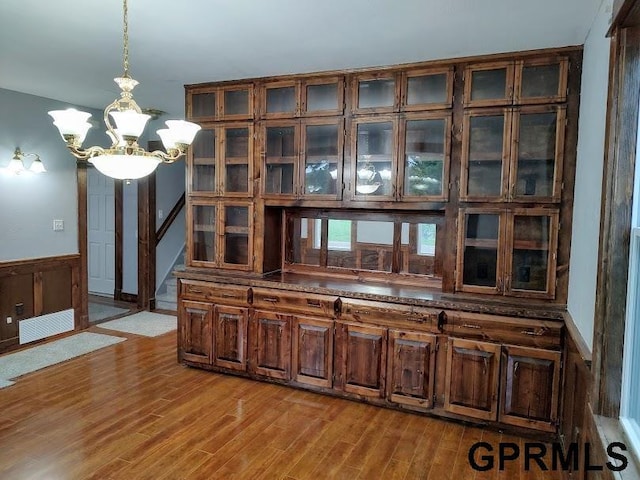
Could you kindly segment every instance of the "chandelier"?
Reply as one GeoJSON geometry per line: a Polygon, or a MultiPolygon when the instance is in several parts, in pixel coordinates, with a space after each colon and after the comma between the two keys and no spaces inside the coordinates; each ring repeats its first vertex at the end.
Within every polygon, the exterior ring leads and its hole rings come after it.
{"type": "Polygon", "coordinates": [[[144,114],[133,98],[132,91],[139,82],[129,76],[128,15],[127,0],[123,0],[123,59],[124,75],[114,79],[121,90],[120,96],[104,109],[104,120],[112,145],[108,148],[97,146],[82,148],[82,144],[91,125],[88,121],[92,114],[73,109],[59,110],[48,112],[70,151],[77,159],[89,161],[103,174],[116,179],[135,179],[144,177],[152,173],[161,162],[172,163],[183,155],[201,127],[196,124],[181,120],[169,120],[164,123],[169,128],[157,130],[167,153],[159,150],[148,152],[136,143],[143,132],[150,115],[144,114]]]}

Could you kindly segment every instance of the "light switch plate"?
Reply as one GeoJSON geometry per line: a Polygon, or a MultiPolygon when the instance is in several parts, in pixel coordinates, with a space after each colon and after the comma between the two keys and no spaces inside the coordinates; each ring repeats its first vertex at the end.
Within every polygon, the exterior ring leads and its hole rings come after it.
{"type": "Polygon", "coordinates": [[[56,231],[63,231],[64,229],[64,221],[60,219],[54,219],[53,222],[53,230],[56,231]]]}

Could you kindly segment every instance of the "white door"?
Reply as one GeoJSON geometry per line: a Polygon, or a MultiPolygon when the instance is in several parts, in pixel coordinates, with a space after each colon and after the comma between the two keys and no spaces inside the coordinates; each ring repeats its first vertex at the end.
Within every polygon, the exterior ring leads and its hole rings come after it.
{"type": "Polygon", "coordinates": [[[94,168],[88,168],[87,183],[88,207],[87,229],[88,239],[88,288],[89,292],[113,297],[115,286],[115,218],[114,195],[114,180],[100,173],[94,168]]]}

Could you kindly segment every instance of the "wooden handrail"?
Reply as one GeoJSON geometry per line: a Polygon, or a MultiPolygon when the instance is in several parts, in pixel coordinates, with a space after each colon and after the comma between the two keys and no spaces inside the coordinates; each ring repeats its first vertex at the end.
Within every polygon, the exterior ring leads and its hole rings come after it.
{"type": "Polygon", "coordinates": [[[185,204],[185,193],[183,193],[167,216],[159,229],[156,233],[156,247],[164,236],[170,227],[173,222],[176,218],[185,204]]]}

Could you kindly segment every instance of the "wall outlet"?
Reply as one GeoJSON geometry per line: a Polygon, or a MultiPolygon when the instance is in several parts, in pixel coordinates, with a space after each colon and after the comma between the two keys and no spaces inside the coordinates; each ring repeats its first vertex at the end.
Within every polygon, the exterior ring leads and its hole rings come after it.
{"type": "Polygon", "coordinates": [[[63,231],[64,229],[64,221],[60,219],[54,219],[53,222],[53,230],[56,231],[63,231]]]}
{"type": "Polygon", "coordinates": [[[164,213],[162,209],[159,209],[158,212],[158,217],[159,219],[163,219],[163,213],[164,213]]]}
{"type": "Polygon", "coordinates": [[[9,324],[13,323],[12,322],[12,317],[7,317],[6,319],[6,323],[9,324]]]}

